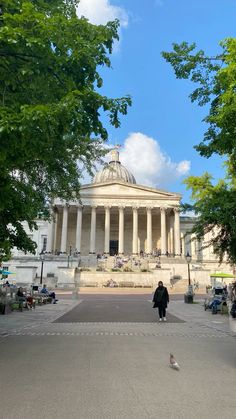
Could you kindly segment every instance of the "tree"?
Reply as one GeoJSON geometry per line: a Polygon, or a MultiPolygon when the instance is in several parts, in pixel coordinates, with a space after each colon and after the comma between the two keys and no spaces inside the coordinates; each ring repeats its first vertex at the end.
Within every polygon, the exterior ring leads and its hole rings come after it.
{"type": "Polygon", "coordinates": [[[207,172],[199,177],[190,176],[185,181],[187,188],[192,190],[192,205],[187,204],[183,205],[183,209],[194,210],[198,216],[193,231],[200,240],[208,231],[213,234],[207,245],[212,245],[221,262],[225,254],[230,263],[236,263],[236,144],[236,38],[228,38],[220,43],[223,52],[215,57],[206,56],[202,50],[195,52],[196,44],[189,45],[185,42],[179,45],[173,43],[173,52],[162,52],[163,57],[172,65],[177,78],[188,79],[199,85],[190,96],[192,102],[196,101],[201,106],[208,104],[209,114],[203,119],[209,126],[202,141],[195,147],[202,157],[210,158],[214,153],[225,158],[225,178],[214,183],[212,178],[207,172]]]}
{"type": "Polygon", "coordinates": [[[111,67],[109,55],[112,51],[113,41],[118,38],[118,21],[110,22],[105,25],[93,25],[84,18],[78,18],[76,14],[77,0],[4,0],[0,1],[0,189],[1,193],[0,210],[0,258],[8,256],[13,245],[24,251],[34,252],[35,245],[26,234],[22,226],[23,221],[28,222],[30,228],[37,228],[35,220],[39,214],[46,219],[50,218],[49,210],[50,204],[55,196],[67,200],[79,198],[80,182],[84,168],[91,172],[94,165],[106,152],[104,147],[108,134],[102,122],[102,115],[107,116],[111,124],[116,127],[120,126],[119,114],[126,114],[131,101],[129,96],[117,99],[109,98],[99,93],[103,81],[98,70],[103,66],[111,67]]]}

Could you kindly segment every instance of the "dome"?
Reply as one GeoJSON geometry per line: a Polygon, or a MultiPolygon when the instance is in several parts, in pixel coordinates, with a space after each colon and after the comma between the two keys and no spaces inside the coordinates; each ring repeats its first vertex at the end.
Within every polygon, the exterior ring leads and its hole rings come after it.
{"type": "Polygon", "coordinates": [[[116,180],[123,182],[132,184],[136,184],[136,181],[133,175],[120,163],[119,158],[119,152],[116,150],[112,150],[111,155],[111,161],[103,167],[103,169],[96,174],[93,180],[93,183],[103,183],[116,180]]]}

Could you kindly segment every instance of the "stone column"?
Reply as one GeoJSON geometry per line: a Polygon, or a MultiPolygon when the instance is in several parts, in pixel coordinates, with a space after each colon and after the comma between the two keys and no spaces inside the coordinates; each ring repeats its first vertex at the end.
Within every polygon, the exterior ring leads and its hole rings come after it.
{"type": "Polygon", "coordinates": [[[104,248],[104,252],[105,254],[109,254],[110,250],[110,206],[106,206],[105,209],[105,231],[104,248]]]}
{"type": "Polygon", "coordinates": [[[93,206],[91,209],[91,223],[90,240],[90,254],[94,254],[95,252],[96,233],[96,206],[93,206]]]}
{"type": "Polygon", "coordinates": [[[174,221],[174,236],[175,244],[174,242],[175,248],[174,252],[178,257],[180,254],[180,214],[179,208],[175,208],[174,211],[175,216],[174,221]]]}
{"type": "Polygon", "coordinates": [[[120,254],[124,254],[124,207],[119,207],[119,244],[118,253],[120,254]]]}
{"type": "Polygon", "coordinates": [[[75,245],[76,249],[79,254],[81,253],[81,246],[82,228],[82,211],[83,207],[82,206],[78,206],[77,209],[77,214],[76,231],[76,240],[75,245]]]}
{"type": "Polygon", "coordinates": [[[184,258],[186,254],[185,247],[185,236],[183,232],[181,232],[181,236],[182,250],[181,254],[183,258],[184,258]]]}
{"type": "Polygon", "coordinates": [[[191,236],[189,233],[186,237],[185,242],[185,252],[184,256],[185,255],[188,253],[191,255],[192,255],[191,242],[191,236]]]}
{"type": "Polygon", "coordinates": [[[56,208],[55,213],[55,230],[54,234],[53,249],[54,254],[57,249],[58,252],[57,246],[56,248],[57,244],[57,236],[58,220],[58,211],[56,208]]]}
{"type": "Polygon", "coordinates": [[[161,253],[162,255],[166,255],[167,248],[166,247],[167,240],[166,233],[166,209],[164,208],[160,208],[161,216],[161,253]]]}
{"type": "Polygon", "coordinates": [[[192,259],[196,259],[196,238],[195,234],[192,234],[191,237],[191,253],[192,259]]]}
{"type": "Polygon", "coordinates": [[[48,223],[48,233],[47,240],[46,251],[47,253],[51,253],[53,250],[54,237],[55,231],[55,224],[54,215],[54,211],[55,210],[51,209],[51,219],[48,223]]]}
{"type": "Polygon", "coordinates": [[[148,208],[146,209],[147,211],[147,248],[146,250],[148,254],[152,254],[152,221],[152,208],[148,208]]]}
{"type": "Polygon", "coordinates": [[[66,253],[67,247],[67,235],[68,221],[68,217],[69,207],[67,203],[63,208],[63,215],[62,226],[61,243],[61,251],[62,253],[66,253]]]}
{"type": "Polygon", "coordinates": [[[169,253],[174,254],[174,233],[173,220],[173,216],[174,215],[170,214],[169,219],[169,253]]]}
{"type": "Polygon", "coordinates": [[[138,209],[139,208],[135,207],[133,209],[133,243],[132,250],[133,254],[138,254],[138,209]]]}

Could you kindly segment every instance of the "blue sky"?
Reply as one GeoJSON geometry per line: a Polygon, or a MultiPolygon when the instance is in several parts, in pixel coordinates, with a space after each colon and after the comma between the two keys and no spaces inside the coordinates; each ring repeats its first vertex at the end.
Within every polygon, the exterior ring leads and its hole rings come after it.
{"type": "Polygon", "coordinates": [[[171,67],[161,56],[161,51],[170,51],[172,43],[186,41],[190,43],[195,42],[199,48],[212,56],[220,51],[219,41],[227,37],[236,37],[236,0],[81,0],[77,13],[85,15],[94,24],[104,23],[117,17],[121,21],[120,42],[116,45],[111,59],[113,69],[102,71],[104,82],[102,92],[112,97],[119,97],[127,94],[131,95],[133,103],[127,115],[121,119],[121,128],[117,129],[107,126],[111,145],[117,143],[122,145],[120,153],[122,163],[131,170],[139,183],[181,193],[185,202],[190,198],[182,182],[187,175],[200,175],[207,169],[217,180],[222,174],[222,160],[216,156],[208,160],[200,157],[193,147],[201,141],[206,127],[202,121],[207,112],[207,108],[201,108],[190,102],[188,96],[194,88],[193,84],[186,80],[177,80],[171,67]]]}

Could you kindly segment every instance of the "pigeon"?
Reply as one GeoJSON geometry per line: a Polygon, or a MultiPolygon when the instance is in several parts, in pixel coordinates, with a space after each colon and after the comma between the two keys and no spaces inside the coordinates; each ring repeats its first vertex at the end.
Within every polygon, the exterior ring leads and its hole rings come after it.
{"type": "Polygon", "coordinates": [[[176,370],[179,370],[180,369],[179,365],[176,360],[173,354],[170,354],[170,367],[176,370]]]}

